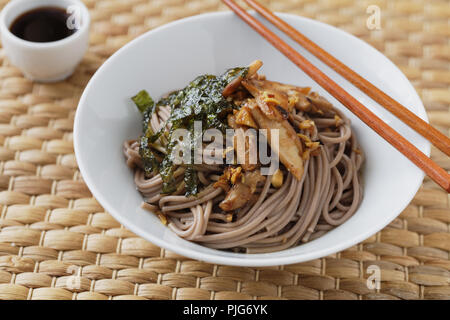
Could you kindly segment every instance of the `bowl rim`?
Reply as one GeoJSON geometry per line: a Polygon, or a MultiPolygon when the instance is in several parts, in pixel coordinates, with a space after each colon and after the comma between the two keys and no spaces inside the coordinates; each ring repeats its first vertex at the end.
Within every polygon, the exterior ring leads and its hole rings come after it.
{"type": "MultiPolygon", "coordinates": [[[[119,55],[141,39],[150,35],[174,26],[209,17],[228,16],[235,16],[232,11],[199,14],[171,22],[149,31],[139,36],[123,46],[107,59],[91,78],[85,88],[79,102],[75,116],[73,134],[74,150],[79,169],[85,182],[92,194],[99,202],[107,212],[111,214],[116,220],[139,236],[160,247],[186,257],[210,263],[234,266],[257,267],[285,265],[314,260],[344,250],[361,242],[380,231],[395,219],[410,203],[422,184],[425,175],[422,171],[419,178],[411,191],[404,199],[407,199],[397,214],[384,222],[373,226],[360,233],[356,236],[323,249],[291,256],[271,258],[271,253],[252,254],[253,259],[243,259],[239,257],[228,257],[199,252],[194,249],[180,247],[166,242],[161,238],[155,237],[150,233],[146,232],[142,227],[131,224],[117,209],[113,207],[96,186],[90,176],[83,173],[88,165],[79,155],[82,148],[79,144],[78,135],[80,131],[80,121],[87,94],[103,68],[112,64],[119,55]]],[[[428,123],[428,119],[425,108],[419,96],[409,80],[397,66],[381,52],[366,42],[351,34],[336,27],[316,20],[293,14],[275,12],[280,18],[287,17],[308,21],[310,23],[324,27],[332,28],[343,36],[357,41],[363,46],[369,47],[377,52],[386,64],[390,64],[406,82],[417,99],[420,103],[419,108],[416,112],[418,116],[428,123]]],[[[430,155],[431,145],[426,139],[423,152],[428,156],[430,155]]],[[[255,10],[250,10],[251,15],[256,15],[255,10]]]]}

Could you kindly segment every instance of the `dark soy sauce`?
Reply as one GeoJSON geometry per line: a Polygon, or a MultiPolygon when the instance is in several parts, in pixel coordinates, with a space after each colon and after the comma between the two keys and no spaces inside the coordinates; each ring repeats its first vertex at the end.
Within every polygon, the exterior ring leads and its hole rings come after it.
{"type": "Polygon", "coordinates": [[[10,30],[13,34],[22,39],[33,42],[50,42],[63,39],[73,34],[77,29],[68,29],[66,22],[70,15],[66,11],[65,9],[56,7],[41,7],[26,12],[15,19],[10,28],[10,30]]]}

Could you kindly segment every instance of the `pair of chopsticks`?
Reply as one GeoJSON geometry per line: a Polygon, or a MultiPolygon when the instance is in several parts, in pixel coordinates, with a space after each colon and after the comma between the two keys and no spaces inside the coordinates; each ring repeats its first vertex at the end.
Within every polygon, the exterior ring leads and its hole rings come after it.
{"type": "MultiPolygon", "coordinates": [[[[439,166],[407,140],[358,101],[341,87],[313,65],[304,57],[232,0],[221,0],[243,20],[302,70],[384,139],[404,155],[427,174],[434,181],[450,194],[450,174],[439,166]]],[[[269,10],[254,0],[243,0],[249,5],[279,29],[366,94],[428,140],[439,149],[450,156],[450,139],[421,119],[402,105],[359,75],[291,26],[276,16],[269,10]]]]}

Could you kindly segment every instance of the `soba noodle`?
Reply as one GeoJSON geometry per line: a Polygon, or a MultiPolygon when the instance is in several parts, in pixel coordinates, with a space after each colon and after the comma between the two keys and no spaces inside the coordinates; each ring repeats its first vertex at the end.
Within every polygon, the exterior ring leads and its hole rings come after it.
{"type": "MultiPolygon", "coordinates": [[[[313,141],[320,141],[320,146],[315,155],[305,160],[303,177],[299,181],[283,166],[283,185],[277,189],[272,186],[270,176],[257,190],[255,199],[243,207],[230,213],[220,209],[218,205],[225,197],[225,191],[213,185],[224,172],[224,165],[196,165],[198,180],[201,185],[198,195],[188,197],[184,196],[185,189],[182,178],[185,169],[181,166],[177,168],[174,174],[175,179],[179,178],[178,189],[169,195],[162,192],[163,181],[159,173],[149,177],[145,176],[139,151],[139,142],[135,140],[124,142],[123,149],[128,166],[134,170],[134,178],[137,188],[142,194],[145,200],[143,207],[153,212],[159,212],[167,220],[168,226],[178,236],[211,248],[232,250],[237,252],[262,253],[282,250],[317,238],[345,222],[354,214],[362,200],[363,192],[359,174],[364,157],[347,117],[334,107],[328,117],[299,111],[294,108],[289,119],[291,125],[297,125],[305,120],[312,120],[315,124],[312,130],[301,130],[302,133],[313,141]]],[[[153,114],[150,123],[153,132],[157,132],[165,124],[170,114],[170,107],[161,107],[153,114]]]]}

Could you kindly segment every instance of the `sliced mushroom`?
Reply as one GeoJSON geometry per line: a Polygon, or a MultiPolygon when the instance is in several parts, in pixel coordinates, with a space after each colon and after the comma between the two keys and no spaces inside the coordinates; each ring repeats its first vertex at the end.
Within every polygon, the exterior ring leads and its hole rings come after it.
{"type": "Polygon", "coordinates": [[[310,91],[310,87],[298,87],[277,82],[252,78],[253,79],[244,80],[242,84],[251,94],[257,100],[258,104],[262,107],[262,111],[270,118],[275,118],[271,108],[275,108],[283,114],[283,109],[289,114],[295,106],[298,109],[305,110],[310,104],[306,96],[310,91]]]}
{"type": "Polygon", "coordinates": [[[292,107],[289,106],[288,95],[284,92],[279,89],[276,83],[270,81],[264,80],[249,79],[242,82],[243,85],[257,101],[259,104],[264,106],[264,110],[267,110],[268,116],[271,116],[272,114],[270,109],[274,107],[280,107],[284,110],[288,112],[292,112],[292,107]]]}
{"type": "MultiPolygon", "coordinates": [[[[238,124],[236,115],[232,114],[229,114],[227,119],[228,121],[228,125],[234,130],[233,145],[235,151],[238,162],[242,167],[245,170],[249,171],[253,170],[257,168],[257,163],[250,163],[250,153],[255,146],[256,148],[256,141],[250,141],[251,137],[245,138],[244,130],[250,128],[245,125],[238,124]],[[238,148],[238,141],[244,141],[244,152],[238,148]]],[[[249,109],[247,108],[250,116],[251,116],[249,109]]],[[[236,114],[239,115],[239,113],[236,114]]]]}
{"type": "Polygon", "coordinates": [[[236,124],[254,128],[256,129],[258,128],[257,125],[253,119],[250,112],[249,108],[245,105],[244,104],[236,115],[236,124]]]}
{"type": "Polygon", "coordinates": [[[319,94],[315,92],[310,92],[307,96],[308,101],[312,103],[318,110],[324,113],[328,113],[333,110],[333,105],[323,97],[319,95],[319,94]]]}
{"type": "Polygon", "coordinates": [[[254,101],[249,101],[248,104],[249,108],[254,119],[260,128],[267,129],[267,140],[270,145],[272,150],[278,154],[280,160],[291,173],[299,180],[300,180],[303,174],[303,159],[302,161],[303,150],[301,142],[295,131],[287,120],[277,117],[276,119],[272,119],[266,116],[262,110],[261,106],[254,101]],[[278,143],[272,143],[272,134],[271,129],[278,130],[279,138],[278,143]]]}
{"type": "Polygon", "coordinates": [[[245,172],[241,180],[232,186],[232,187],[228,192],[225,198],[219,205],[220,208],[225,211],[232,211],[244,207],[252,198],[257,186],[261,183],[265,181],[265,177],[260,174],[259,170],[245,172]]]}
{"type": "MultiPolygon", "coordinates": [[[[240,86],[242,81],[244,80],[244,78],[240,76],[235,79],[226,86],[223,91],[222,94],[225,98],[229,96],[236,91],[236,89],[240,86]]],[[[245,79],[248,79],[255,75],[259,69],[260,69],[263,64],[261,60],[254,60],[248,67],[248,71],[245,77],[245,79]]]]}

